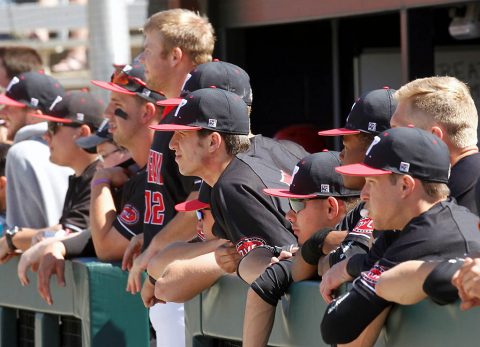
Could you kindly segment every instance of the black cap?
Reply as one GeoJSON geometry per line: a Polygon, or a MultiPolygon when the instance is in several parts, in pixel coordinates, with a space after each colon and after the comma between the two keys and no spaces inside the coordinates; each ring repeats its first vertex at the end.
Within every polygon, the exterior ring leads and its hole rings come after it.
{"type": "Polygon", "coordinates": [[[109,123],[107,119],[104,119],[101,125],[100,125],[95,133],[89,136],[80,138],[75,141],[78,146],[91,152],[94,153],[96,152],[96,146],[100,144],[104,143],[108,141],[113,141],[113,137],[109,130],[109,123]]]}
{"type": "Polygon", "coordinates": [[[31,114],[33,116],[55,122],[68,123],[87,124],[96,129],[101,125],[104,119],[104,105],[103,101],[97,98],[88,92],[80,91],[71,91],[66,93],[63,97],[58,97],[53,102],[50,107],[47,115],[31,114]]]}
{"type": "Polygon", "coordinates": [[[181,212],[194,211],[203,209],[210,208],[210,202],[211,192],[212,188],[208,184],[203,181],[200,188],[199,192],[198,199],[190,200],[175,205],[175,210],[181,212]]]}
{"type": "Polygon", "coordinates": [[[130,65],[124,65],[122,69],[114,72],[110,82],[94,80],[90,82],[97,86],[110,91],[121,93],[121,94],[134,95],[138,96],[150,102],[154,103],[166,99],[165,95],[161,92],[153,90],[147,87],[144,69],[144,65],[137,61],[135,61],[130,65]]]}
{"type": "Polygon", "coordinates": [[[149,127],[155,130],[164,131],[189,130],[198,130],[202,128],[229,134],[249,135],[249,119],[247,106],[239,96],[230,92],[221,89],[211,88],[203,88],[195,91],[187,95],[178,106],[172,124],[160,124],[149,127]]]}
{"type": "Polygon", "coordinates": [[[450,172],[450,158],[448,149],[445,143],[436,136],[426,131],[416,128],[404,127],[387,130],[375,137],[367,152],[363,164],[357,164],[347,165],[336,168],[336,171],[344,175],[357,176],[372,176],[389,174],[393,173],[402,174],[407,174],[423,181],[448,183],[450,172]]]}
{"type": "Polygon", "coordinates": [[[218,88],[229,91],[240,96],[244,100],[247,105],[251,105],[252,101],[252,91],[250,83],[250,78],[246,71],[236,65],[226,62],[216,60],[214,61],[198,65],[190,74],[190,76],[186,82],[183,89],[185,93],[192,92],[199,89],[208,88],[218,88]]]}
{"type": "Polygon", "coordinates": [[[37,72],[26,72],[12,78],[7,87],[5,94],[0,95],[0,104],[17,107],[28,107],[38,109],[44,113],[48,113],[50,105],[59,97],[63,97],[65,93],[64,89],[58,81],[50,76],[37,72]]]}
{"type": "Polygon", "coordinates": [[[295,167],[293,173],[292,181],[289,189],[263,189],[266,194],[280,197],[304,199],[309,198],[334,196],[339,197],[360,196],[360,191],[348,189],[344,187],[341,175],[335,172],[335,168],[341,164],[339,158],[339,153],[332,151],[326,151],[309,155],[301,160],[295,167]]]}
{"type": "Polygon", "coordinates": [[[354,103],[346,121],[346,124],[344,128],[333,129],[319,132],[318,134],[324,136],[336,136],[357,134],[361,132],[376,135],[390,128],[390,120],[397,107],[397,102],[393,95],[396,91],[385,86],[384,88],[371,91],[364,94],[354,103]]]}

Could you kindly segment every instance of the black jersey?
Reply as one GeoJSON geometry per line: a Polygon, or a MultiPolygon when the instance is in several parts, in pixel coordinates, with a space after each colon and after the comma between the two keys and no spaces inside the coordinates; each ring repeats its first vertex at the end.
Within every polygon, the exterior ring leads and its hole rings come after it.
{"type": "Polygon", "coordinates": [[[480,176],[480,153],[476,153],[465,157],[459,160],[451,169],[451,173],[448,184],[452,196],[456,199],[458,204],[466,207],[479,216],[479,210],[477,207],[476,201],[475,186],[480,176]]]}
{"type": "Polygon", "coordinates": [[[263,193],[264,188],[284,188],[288,187],[280,170],[270,167],[263,161],[246,155],[242,156],[239,155],[232,160],[213,187],[210,201],[215,223],[213,227],[213,232],[215,236],[233,241],[240,255],[246,255],[250,250],[259,245],[284,246],[296,244],[296,239],[290,228],[290,223],[283,217],[289,208],[286,199],[278,199],[263,193]]]}
{"type": "Polygon", "coordinates": [[[361,272],[354,282],[352,290],[335,300],[328,306],[322,322],[322,335],[326,343],[333,344],[350,342],[360,334],[369,323],[391,303],[376,295],[375,288],[378,279],[383,272],[402,262],[409,260],[441,260],[447,258],[462,257],[469,253],[480,251],[480,244],[479,221],[478,217],[465,208],[457,205],[452,198],[435,205],[427,211],[412,219],[401,232],[389,232],[379,237],[367,256],[355,256],[349,259],[347,270],[351,268],[351,263],[363,261],[365,271],[361,272]]]}
{"type": "Polygon", "coordinates": [[[89,225],[89,214],[91,190],[90,184],[95,173],[98,162],[97,160],[88,166],[80,176],[70,175],[69,180],[68,189],[66,194],[61,218],[60,218],[59,222],[64,230],[69,230],[73,232],[77,232],[86,229],[89,225]]]}
{"type": "Polygon", "coordinates": [[[146,178],[146,168],[144,167],[134,174],[123,186],[121,190],[121,211],[117,215],[113,223],[113,225],[120,234],[129,240],[134,236],[143,232],[143,220],[145,205],[144,195],[146,178]]]}
{"type": "MultiPolygon", "coordinates": [[[[177,163],[175,161],[175,153],[169,149],[169,142],[173,135],[173,132],[167,132],[157,131],[154,136],[154,140],[150,150],[147,165],[147,178],[144,192],[145,210],[143,221],[144,225],[143,229],[144,235],[144,249],[147,247],[152,239],[176,214],[174,207],[177,204],[185,201],[194,188],[194,183],[197,179],[193,177],[187,177],[180,174],[177,163]]],[[[170,112],[160,123],[171,123],[174,113],[170,112]]]]}

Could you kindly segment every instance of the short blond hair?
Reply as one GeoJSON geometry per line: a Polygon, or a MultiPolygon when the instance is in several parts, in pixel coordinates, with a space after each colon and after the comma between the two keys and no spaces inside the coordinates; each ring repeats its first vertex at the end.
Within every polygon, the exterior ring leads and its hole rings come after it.
{"type": "Polygon", "coordinates": [[[477,137],[478,115],[477,110],[467,85],[456,78],[445,76],[441,77],[437,77],[420,78],[406,84],[399,89],[394,95],[398,102],[407,101],[414,112],[418,111],[425,116],[430,117],[430,119],[425,121],[439,124],[444,128],[452,144],[458,148],[462,148],[477,145],[477,137]]]}
{"type": "Polygon", "coordinates": [[[211,61],[215,40],[214,29],[207,17],[198,14],[189,10],[177,8],[156,13],[149,18],[144,26],[144,32],[156,31],[160,33],[164,39],[165,49],[164,55],[168,54],[173,48],[178,47],[189,56],[193,63],[197,65],[211,61]]]}

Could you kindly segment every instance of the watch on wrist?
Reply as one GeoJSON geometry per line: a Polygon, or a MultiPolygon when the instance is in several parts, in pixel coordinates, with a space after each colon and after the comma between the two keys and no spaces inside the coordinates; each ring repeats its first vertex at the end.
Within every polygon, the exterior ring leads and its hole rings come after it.
{"type": "Polygon", "coordinates": [[[11,229],[7,229],[5,233],[6,240],[8,247],[12,252],[18,249],[17,248],[14,244],[13,241],[13,236],[22,230],[23,229],[16,226],[11,229]]]}

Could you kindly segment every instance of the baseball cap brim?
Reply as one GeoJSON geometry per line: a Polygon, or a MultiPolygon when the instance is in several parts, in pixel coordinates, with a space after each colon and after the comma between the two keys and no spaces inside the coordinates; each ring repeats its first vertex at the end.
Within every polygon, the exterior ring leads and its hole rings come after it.
{"type": "Polygon", "coordinates": [[[175,106],[175,107],[179,105],[183,99],[184,98],[171,98],[163,100],[157,102],[156,104],[159,106],[175,106]]]}
{"type": "Polygon", "coordinates": [[[157,125],[152,125],[148,127],[156,131],[190,131],[203,129],[201,127],[173,124],[159,124],[157,125]]]}
{"type": "Polygon", "coordinates": [[[96,147],[96,146],[105,142],[110,141],[110,139],[105,137],[101,137],[94,134],[94,135],[89,136],[85,137],[82,137],[76,140],[75,143],[82,148],[87,149],[92,149],[96,147]]]}
{"type": "Polygon", "coordinates": [[[26,107],[27,105],[23,103],[17,101],[9,97],[4,94],[1,94],[0,97],[0,104],[16,107],[26,107]]]}
{"type": "Polygon", "coordinates": [[[210,205],[201,201],[197,199],[193,200],[191,200],[175,205],[175,210],[179,212],[186,212],[199,210],[207,208],[211,207],[210,206],[210,205]]]}
{"type": "Polygon", "coordinates": [[[345,128],[339,128],[335,129],[332,129],[318,132],[318,135],[323,136],[337,136],[350,135],[359,134],[360,132],[360,130],[353,130],[345,128]]]}
{"type": "Polygon", "coordinates": [[[63,123],[72,123],[73,121],[73,120],[66,118],[55,117],[53,116],[41,114],[30,113],[29,115],[33,116],[34,117],[44,119],[48,121],[63,123]]]}
{"type": "Polygon", "coordinates": [[[112,82],[101,81],[95,80],[91,80],[91,83],[103,89],[105,89],[111,91],[129,95],[136,95],[136,92],[133,92],[126,89],[112,82]]]}
{"type": "Polygon", "coordinates": [[[350,176],[376,176],[383,175],[392,174],[392,171],[388,170],[374,168],[369,166],[362,163],[357,163],[359,164],[354,164],[336,167],[335,171],[343,175],[350,176]]]}
{"type": "Polygon", "coordinates": [[[283,189],[263,189],[264,193],[268,195],[285,198],[300,199],[305,199],[314,198],[318,196],[317,194],[313,194],[303,195],[291,193],[289,190],[283,189]]]}

